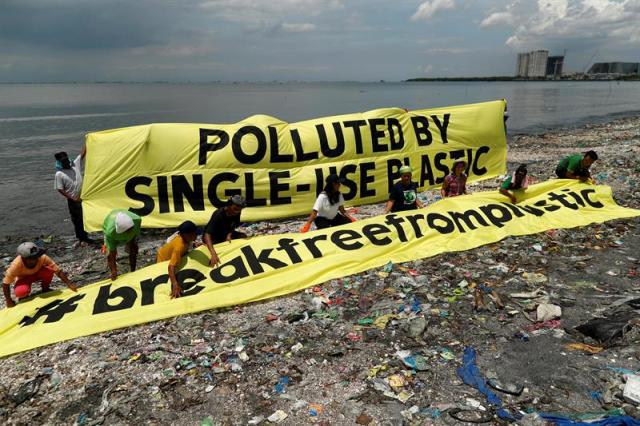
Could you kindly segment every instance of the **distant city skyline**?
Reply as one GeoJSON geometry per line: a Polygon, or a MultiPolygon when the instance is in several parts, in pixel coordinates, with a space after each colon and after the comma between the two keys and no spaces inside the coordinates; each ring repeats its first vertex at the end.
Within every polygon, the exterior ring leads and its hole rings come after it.
{"type": "Polygon", "coordinates": [[[395,81],[415,77],[509,76],[515,74],[517,53],[543,49],[551,56],[565,53],[564,72],[581,72],[597,62],[640,62],[640,0],[399,0],[392,2],[381,0],[173,0],[3,0],[0,4],[0,82],[131,81],[309,81],[395,81]]]}

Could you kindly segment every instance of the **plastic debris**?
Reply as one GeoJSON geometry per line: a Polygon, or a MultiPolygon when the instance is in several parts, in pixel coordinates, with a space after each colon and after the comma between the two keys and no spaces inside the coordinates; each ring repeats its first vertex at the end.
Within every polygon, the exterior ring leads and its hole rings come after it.
{"type": "Polygon", "coordinates": [[[604,349],[604,348],[596,346],[594,346],[582,343],[572,343],[565,345],[565,347],[570,350],[579,350],[594,354],[601,353],[604,349]]]}
{"type": "Polygon", "coordinates": [[[636,405],[640,404],[640,376],[636,375],[627,376],[627,380],[623,391],[623,395],[624,399],[631,403],[636,404],[636,405]]]}
{"type": "Polygon", "coordinates": [[[561,317],[562,313],[561,307],[556,305],[550,304],[539,304],[536,311],[537,317],[538,322],[544,322],[561,317]]]}
{"type": "Polygon", "coordinates": [[[279,423],[286,419],[289,415],[282,410],[277,410],[271,415],[267,418],[268,421],[272,423],[279,423]]]}

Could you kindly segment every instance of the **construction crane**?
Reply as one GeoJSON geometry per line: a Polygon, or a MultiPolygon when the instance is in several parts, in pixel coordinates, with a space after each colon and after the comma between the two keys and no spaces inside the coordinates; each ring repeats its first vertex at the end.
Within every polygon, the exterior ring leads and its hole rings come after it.
{"type": "Polygon", "coordinates": [[[590,62],[591,63],[592,63],[594,58],[596,57],[599,51],[597,48],[595,52],[591,57],[590,60],[586,63],[582,71],[582,74],[584,74],[586,73],[586,69],[590,62]]]}

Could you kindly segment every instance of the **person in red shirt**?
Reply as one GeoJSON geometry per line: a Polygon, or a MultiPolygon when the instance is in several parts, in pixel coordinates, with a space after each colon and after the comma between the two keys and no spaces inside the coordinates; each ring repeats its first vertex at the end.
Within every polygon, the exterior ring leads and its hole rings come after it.
{"type": "Polygon", "coordinates": [[[441,188],[441,194],[443,198],[457,196],[466,194],[466,184],[467,176],[464,172],[468,164],[464,161],[458,161],[454,163],[451,173],[447,176],[445,178],[441,188]]]}
{"type": "Polygon", "coordinates": [[[3,291],[7,308],[15,307],[15,303],[11,297],[10,288],[14,284],[14,293],[18,300],[26,298],[31,294],[31,288],[33,283],[40,282],[43,293],[50,290],[50,284],[55,273],[72,291],[77,291],[77,287],[51,258],[44,254],[45,250],[30,241],[20,244],[17,251],[18,255],[7,269],[3,281],[3,291]]]}

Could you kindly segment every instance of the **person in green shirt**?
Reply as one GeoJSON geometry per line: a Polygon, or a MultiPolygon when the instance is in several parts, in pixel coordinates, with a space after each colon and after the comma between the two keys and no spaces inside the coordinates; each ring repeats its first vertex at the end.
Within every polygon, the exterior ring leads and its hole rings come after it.
{"type": "Polygon", "coordinates": [[[501,185],[499,192],[503,195],[507,196],[511,200],[512,204],[517,202],[515,194],[516,190],[523,190],[527,189],[529,184],[530,184],[530,180],[526,173],[528,173],[526,164],[521,164],[512,175],[508,176],[501,185]],[[510,190],[514,192],[509,192],[510,190]]]}
{"type": "Polygon", "coordinates": [[[578,179],[584,182],[590,178],[590,174],[589,167],[599,158],[594,150],[590,150],[583,155],[577,154],[566,157],[561,160],[555,170],[557,177],[563,179],[578,179]]]}
{"type": "Polygon", "coordinates": [[[129,211],[121,209],[113,209],[105,218],[103,224],[104,241],[107,254],[107,261],[111,274],[111,279],[115,280],[118,274],[116,261],[117,253],[117,247],[124,245],[129,255],[130,270],[133,272],[136,268],[138,249],[136,238],[140,234],[141,221],[141,217],[129,211]]]}

